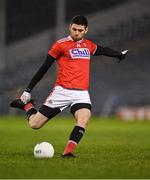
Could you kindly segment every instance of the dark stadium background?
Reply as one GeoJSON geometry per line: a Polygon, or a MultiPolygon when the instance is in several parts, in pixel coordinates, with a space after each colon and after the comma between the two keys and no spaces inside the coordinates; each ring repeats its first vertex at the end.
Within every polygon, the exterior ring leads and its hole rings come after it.
{"type": "MultiPolygon", "coordinates": [[[[57,39],[66,36],[68,32],[68,23],[73,16],[79,14],[86,15],[89,20],[89,33],[86,37],[101,45],[109,47],[120,50],[130,49],[128,56],[122,63],[118,64],[111,58],[101,56],[92,58],[91,67],[91,79],[90,92],[93,105],[93,115],[104,116],[114,115],[117,111],[119,107],[127,107],[131,108],[136,107],[141,108],[150,106],[150,47],[150,1],[148,0],[62,0],[32,0],[28,1],[20,0],[0,0],[0,114],[20,114],[21,111],[9,108],[9,102],[19,94],[18,90],[23,90],[44,60],[51,44],[57,39]]],[[[48,92],[52,89],[55,79],[56,66],[54,65],[45,76],[41,82],[34,89],[33,94],[37,100],[37,108],[41,105],[48,92]]]]}

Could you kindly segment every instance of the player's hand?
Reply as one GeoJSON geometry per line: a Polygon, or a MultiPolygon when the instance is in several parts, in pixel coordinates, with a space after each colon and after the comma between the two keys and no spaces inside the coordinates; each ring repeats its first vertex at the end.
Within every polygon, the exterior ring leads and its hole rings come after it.
{"type": "Polygon", "coordinates": [[[128,50],[123,51],[121,52],[119,57],[117,58],[117,62],[120,63],[126,56],[128,52],[128,50]]]}
{"type": "Polygon", "coordinates": [[[23,103],[26,104],[31,100],[31,94],[29,89],[25,89],[23,93],[20,98],[23,103]]]}

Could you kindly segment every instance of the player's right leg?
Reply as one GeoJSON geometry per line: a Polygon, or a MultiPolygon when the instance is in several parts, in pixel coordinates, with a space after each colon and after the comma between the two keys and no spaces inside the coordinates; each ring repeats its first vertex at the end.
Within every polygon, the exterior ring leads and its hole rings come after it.
{"type": "Polygon", "coordinates": [[[38,129],[42,127],[47,121],[51,119],[59,113],[61,112],[59,108],[52,108],[45,105],[42,105],[38,112],[36,114],[32,114],[32,112],[29,116],[28,114],[29,124],[32,129],[38,129]]]}
{"type": "Polygon", "coordinates": [[[11,102],[10,106],[14,108],[18,108],[26,111],[27,116],[29,121],[29,126],[33,129],[38,129],[42,127],[47,121],[55,116],[60,112],[61,112],[60,109],[56,108],[52,108],[45,105],[42,105],[38,112],[37,111],[34,106],[34,103],[32,99],[28,104],[24,104],[20,99],[15,99],[15,100],[11,102]]]}

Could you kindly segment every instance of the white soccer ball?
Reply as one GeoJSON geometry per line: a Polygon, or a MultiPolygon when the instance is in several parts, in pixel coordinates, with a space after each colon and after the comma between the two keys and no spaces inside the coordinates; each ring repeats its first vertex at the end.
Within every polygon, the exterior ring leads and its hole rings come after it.
{"type": "Polygon", "coordinates": [[[53,145],[47,142],[42,142],[38,144],[36,144],[36,146],[34,148],[34,157],[37,158],[52,158],[54,155],[54,147],[52,146],[53,145]]]}

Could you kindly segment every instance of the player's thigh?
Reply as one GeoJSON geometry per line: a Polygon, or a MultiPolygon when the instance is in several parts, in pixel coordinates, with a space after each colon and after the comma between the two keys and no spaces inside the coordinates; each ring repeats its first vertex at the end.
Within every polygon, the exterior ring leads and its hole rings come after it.
{"type": "Polygon", "coordinates": [[[74,113],[74,116],[77,122],[77,125],[82,127],[85,128],[87,127],[89,120],[91,116],[91,110],[86,108],[82,108],[78,110],[74,113]]]}
{"type": "Polygon", "coordinates": [[[58,108],[53,108],[48,106],[42,105],[39,110],[39,112],[35,113],[37,114],[31,116],[29,120],[29,124],[31,128],[36,129],[37,129],[43,126],[48,120],[53,118],[54,117],[59,113],[62,111],[58,108]]]}

